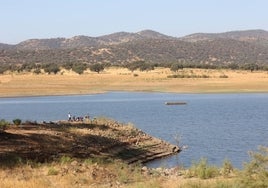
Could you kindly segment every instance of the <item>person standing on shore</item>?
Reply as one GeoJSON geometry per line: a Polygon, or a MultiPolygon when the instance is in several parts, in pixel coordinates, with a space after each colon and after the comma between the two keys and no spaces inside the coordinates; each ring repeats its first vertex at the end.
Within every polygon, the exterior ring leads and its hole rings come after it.
{"type": "Polygon", "coordinates": [[[71,121],[71,117],[72,119],[70,112],[68,114],[68,121],[71,121]]]}

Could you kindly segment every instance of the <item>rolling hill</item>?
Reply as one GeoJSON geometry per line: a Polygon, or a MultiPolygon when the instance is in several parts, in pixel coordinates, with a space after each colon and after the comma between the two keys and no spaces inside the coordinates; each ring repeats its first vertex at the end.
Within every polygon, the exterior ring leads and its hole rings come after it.
{"type": "Polygon", "coordinates": [[[78,62],[93,63],[100,62],[113,64],[118,63],[122,64],[139,60],[143,60],[147,62],[156,63],[178,62],[187,63],[215,64],[246,63],[268,64],[268,32],[263,30],[234,31],[223,33],[198,33],[179,38],[172,37],[150,30],[145,30],[136,33],[120,32],[115,33],[98,37],[78,36],[70,38],[34,39],[27,40],[15,45],[0,44],[0,63],[55,63],[78,62]]]}

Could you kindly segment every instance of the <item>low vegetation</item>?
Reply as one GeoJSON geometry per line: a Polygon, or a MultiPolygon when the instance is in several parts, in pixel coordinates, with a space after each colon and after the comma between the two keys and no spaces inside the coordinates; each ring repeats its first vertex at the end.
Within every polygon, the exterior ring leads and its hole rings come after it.
{"type": "Polygon", "coordinates": [[[20,125],[22,121],[20,120],[22,119],[17,119],[19,118],[13,120],[14,125],[18,126],[19,125],[20,125]]]}
{"type": "Polygon", "coordinates": [[[3,119],[1,119],[0,122],[0,133],[3,132],[4,132],[4,131],[9,124],[9,122],[3,119]]]}
{"type": "MultiPolygon", "coordinates": [[[[245,187],[254,188],[266,188],[268,180],[267,158],[268,156],[267,147],[262,147],[260,153],[252,153],[252,161],[246,164],[242,170],[234,169],[229,161],[225,161],[222,167],[211,166],[207,163],[206,159],[202,159],[198,162],[194,163],[189,169],[185,169],[177,167],[170,169],[162,168],[150,169],[138,163],[129,165],[119,161],[110,159],[90,158],[81,160],[64,156],[56,161],[48,163],[37,163],[33,161],[21,162],[22,160],[18,157],[13,157],[9,160],[15,160],[16,165],[11,168],[0,168],[0,186],[4,188],[12,186],[19,187],[62,187],[138,187],[144,187],[148,188],[163,187],[177,188],[184,187],[189,188],[194,187],[215,188],[230,187],[241,188],[245,187]]],[[[12,161],[6,161],[8,164],[12,161]]]]}
{"type": "Polygon", "coordinates": [[[245,187],[254,187],[267,188],[268,186],[268,147],[261,146],[258,152],[250,152],[250,155],[252,159],[250,162],[245,164],[244,166],[244,170],[240,172],[240,183],[245,187]]]}
{"type": "MultiPolygon", "coordinates": [[[[7,63],[0,63],[0,75],[8,71],[11,72],[32,72],[39,75],[42,71],[49,74],[57,74],[62,69],[71,70],[78,74],[82,74],[88,69],[94,72],[100,73],[106,68],[110,67],[112,65],[109,63],[101,63],[103,62],[96,63],[73,61],[75,62],[67,62],[61,63],[13,63],[15,64],[7,63]]],[[[136,70],[143,71],[149,71],[153,70],[158,67],[169,68],[173,72],[177,73],[178,71],[186,68],[197,69],[218,69],[241,70],[248,70],[252,72],[260,70],[268,71],[268,65],[259,65],[255,63],[250,63],[240,64],[232,63],[224,65],[220,64],[219,65],[205,64],[193,62],[186,62],[184,61],[172,63],[168,62],[162,63],[154,63],[146,62],[142,60],[137,61],[133,61],[128,63],[118,64],[112,64],[116,67],[126,68],[132,72],[136,70]]],[[[187,77],[187,75],[172,75],[177,77],[183,76],[187,77]]],[[[199,75],[200,77],[205,75],[199,75]]],[[[225,74],[221,76],[226,76],[225,74]]]]}

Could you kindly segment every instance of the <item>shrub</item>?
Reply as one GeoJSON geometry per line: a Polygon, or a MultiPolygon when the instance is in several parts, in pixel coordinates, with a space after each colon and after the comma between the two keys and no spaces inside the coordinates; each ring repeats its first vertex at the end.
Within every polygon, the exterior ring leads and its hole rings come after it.
{"type": "Polygon", "coordinates": [[[83,63],[80,64],[76,63],[78,64],[74,64],[72,67],[72,70],[77,73],[79,74],[83,74],[84,72],[87,68],[86,64],[81,64],[83,63]]]}
{"type": "Polygon", "coordinates": [[[2,74],[9,69],[7,68],[9,67],[3,66],[1,66],[0,69],[0,74],[2,74]]]}
{"type": "Polygon", "coordinates": [[[213,166],[209,166],[206,159],[202,158],[198,163],[194,162],[187,175],[189,177],[197,177],[203,179],[213,178],[219,175],[220,174],[218,168],[213,166]]]}
{"type": "Polygon", "coordinates": [[[148,63],[143,63],[145,64],[140,65],[140,68],[139,66],[140,71],[147,71],[154,70],[154,66],[152,64],[148,63]]]}
{"type": "Polygon", "coordinates": [[[21,124],[21,119],[15,119],[14,118],[13,123],[18,126],[19,125],[21,124]]]}
{"type": "Polygon", "coordinates": [[[59,173],[58,170],[54,169],[56,168],[50,167],[48,170],[47,176],[48,175],[57,175],[59,173]]]}
{"type": "Polygon", "coordinates": [[[60,69],[57,64],[49,63],[51,64],[47,64],[43,65],[44,71],[50,74],[51,73],[57,74],[60,70],[60,69]]]}
{"type": "Polygon", "coordinates": [[[62,67],[68,70],[71,70],[73,66],[73,63],[69,62],[67,62],[63,64],[62,67]]]}
{"type": "Polygon", "coordinates": [[[39,68],[36,69],[32,72],[35,74],[40,74],[41,73],[41,69],[39,68]]]}
{"type": "Polygon", "coordinates": [[[1,119],[0,122],[0,126],[5,126],[9,125],[9,122],[3,119],[1,119]]]}
{"type": "Polygon", "coordinates": [[[8,124],[9,126],[9,122],[5,121],[7,120],[1,119],[0,122],[0,132],[3,132],[6,128],[8,124]]]}
{"type": "Polygon", "coordinates": [[[229,160],[225,159],[222,166],[222,175],[226,177],[234,170],[233,166],[229,160]]]}
{"type": "Polygon", "coordinates": [[[72,162],[72,158],[68,156],[62,156],[60,159],[60,163],[63,164],[69,163],[72,162]]]}
{"type": "Polygon", "coordinates": [[[268,187],[268,147],[261,146],[259,149],[259,152],[250,152],[250,155],[252,159],[250,162],[245,164],[244,167],[243,171],[241,173],[240,184],[241,182],[242,187],[255,187],[264,188],[268,187]]]}
{"type": "Polygon", "coordinates": [[[105,67],[103,67],[105,66],[99,63],[95,63],[95,64],[90,65],[90,67],[89,67],[91,71],[99,73],[99,72],[103,71],[105,67]]]}
{"type": "Polygon", "coordinates": [[[176,72],[180,69],[183,69],[183,65],[178,63],[173,63],[170,68],[171,71],[176,72]]]}

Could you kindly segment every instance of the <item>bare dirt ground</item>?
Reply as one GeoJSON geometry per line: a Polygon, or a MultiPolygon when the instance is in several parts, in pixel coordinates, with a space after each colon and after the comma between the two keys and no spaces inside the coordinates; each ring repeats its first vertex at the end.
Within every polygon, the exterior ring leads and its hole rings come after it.
{"type": "Polygon", "coordinates": [[[105,158],[109,158],[123,161],[127,163],[133,163],[138,161],[143,162],[170,155],[179,152],[179,148],[156,138],[152,137],[131,125],[124,125],[112,120],[97,119],[86,123],[84,122],[74,122],[76,123],[63,122],[35,124],[36,123],[21,125],[17,127],[13,125],[7,128],[4,132],[0,133],[0,159],[3,164],[13,157],[18,157],[24,160],[31,160],[39,162],[47,162],[52,161],[63,156],[68,156],[72,158],[84,159],[100,157],[105,158]]]}
{"type": "Polygon", "coordinates": [[[87,71],[82,76],[69,71],[63,70],[58,75],[50,75],[44,74],[36,75],[32,73],[12,73],[0,75],[0,97],[29,96],[52,95],[63,95],[82,94],[97,93],[109,91],[138,91],[161,92],[194,93],[209,93],[242,92],[268,92],[268,75],[267,71],[256,71],[254,72],[238,70],[221,70],[199,69],[186,69],[180,70],[176,73],[172,72],[168,69],[162,68],[157,68],[154,70],[146,72],[136,71],[132,72],[123,68],[109,68],[99,74],[93,72],[87,71]],[[185,78],[170,78],[169,75],[179,75],[185,78]]]}
{"type": "Polygon", "coordinates": [[[52,187],[125,187],[137,182],[145,182],[150,172],[146,169],[142,171],[139,165],[145,162],[177,153],[181,150],[179,147],[149,135],[136,128],[131,124],[123,124],[113,120],[102,118],[98,118],[93,120],[86,120],[83,122],[71,122],[65,121],[42,123],[28,122],[18,126],[10,125],[0,131],[0,187],[25,187],[29,188],[52,187]]]}

